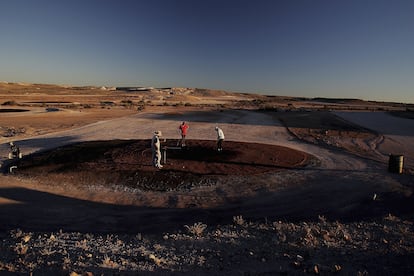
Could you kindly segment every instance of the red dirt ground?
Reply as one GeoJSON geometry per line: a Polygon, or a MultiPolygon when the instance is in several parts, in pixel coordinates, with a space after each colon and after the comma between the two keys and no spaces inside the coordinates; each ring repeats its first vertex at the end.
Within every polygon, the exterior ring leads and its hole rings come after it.
{"type": "MultiPolygon", "coordinates": [[[[48,178],[54,174],[59,174],[62,180],[66,178],[74,179],[86,177],[92,181],[100,181],[105,177],[107,184],[115,183],[145,190],[163,191],[179,189],[199,184],[208,181],[209,176],[230,175],[252,175],[285,169],[301,167],[307,165],[312,158],[309,154],[281,146],[225,141],[223,152],[216,152],[215,147],[215,141],[201,140],[188,140],[185,148],[177,148],[177,140],[170,140],[162,143],[162,147],[167,150],[165,155],[167,159],[162,170],[158,170],[152,166],[151,158],[150,140],[117,140],[115,141],[105,141],[85,142],[58,148],[51,151],[40,153],[27,157],[20,162],[18,172],[24,175],[48,178]],[[91,177],[97,174],[101,177],[91,177]]],[[[103,184],[101,183],[88,183],[92,184],[103,184]]]]}

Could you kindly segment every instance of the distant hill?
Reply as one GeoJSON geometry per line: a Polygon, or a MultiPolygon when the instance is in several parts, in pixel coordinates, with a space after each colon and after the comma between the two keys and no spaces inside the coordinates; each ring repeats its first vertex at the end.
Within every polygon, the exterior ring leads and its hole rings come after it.
{"type": "MultiPolygon", "coordinates": [[[[296,110],[300,108],[311,109],[334,110],[394,110],[405,111],[414,110],[414,104],[409,104],[386,102],[368,101],[352,98],[335,98],[317,97],[313,98],[297,97],[278,95],[266,95],[254,93],[243,93],[220,90],[200,88],[171,87],[165,88],[143,87],[119,87],[108,88],[101,86],[74,86],[64,85],[29,83],[17,83],[2,81],[0,84],[0,94],[4,96],[9,95],[26,95],[31,94],[56,96],[59,95],[69,95],[74,96],[79,95],[101,97],[120,97],[118,96],[130,97],[129,101],[137,99],[150,101],[153,105],[166,104],[224,104],[238,108],[255,108],[271,110],[280,109],[296,110]]],[[[8,102],[15,99],[7,98],[8,102]]]]}

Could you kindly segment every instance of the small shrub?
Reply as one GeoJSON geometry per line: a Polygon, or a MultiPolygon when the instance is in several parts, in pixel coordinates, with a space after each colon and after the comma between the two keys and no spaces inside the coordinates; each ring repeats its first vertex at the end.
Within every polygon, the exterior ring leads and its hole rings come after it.
{"type": "Polygon", "coordinates": [[[17,254],[22,255],[28,254],[27,253],[29,248],[28,246],[21,243],[19,243],[15,246],[14,250],[17,254]]]}
{"type": "Polygon", "coordinates": [[[243,226],[245,223],[245,221],[241,215],[237,216],[234,216],[233,218],[233,222],[237,225],[243,226]]]}
{"type": "Polygon", "coordinates": [[[107,255],[105,255],[101,265],[100,266],[104,268],[116,268],[120,266],[115,262],[116,261],[111,260],[109,256],[107,255]]]}
{"type": "Polygon", "coordinates": [[[185,225],[185,227],[188,231],[190,233],[195,236],[196,236],[200,237],[203,233],[207,226],[207,225],[200,222],[198,222],[191,226],[185,225]]]}

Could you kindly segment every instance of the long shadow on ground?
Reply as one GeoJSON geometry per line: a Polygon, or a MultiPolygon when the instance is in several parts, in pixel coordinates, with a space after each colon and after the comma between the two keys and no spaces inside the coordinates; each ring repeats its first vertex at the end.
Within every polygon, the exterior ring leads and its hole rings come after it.
{"type": "MultiPolygon", "coordinates": [[[[397,194],[390,193],[382,195],[384,200],[377,202],[363,198],[358,198],[352,202],[329,200],[329,192],[319,196],[310,188],[293,193],[288,191],[266,196],[260,195],[254,198],[242,200],[219,208],[202,209],[198,208],[159,208],[109,204],[77,199],[24,188],[1,188],[0,197],[8,201],[0,206],[0,230],[6,230],[19,228],[29,231],[57,231],[61,229],[65,231],[94,232],[155,233],[182,229],[184,225],[189,225],[200,221],[209,225],[218,225],[232,222],[232,217],[240,215],[255,220],[266,218],[272,221],[282,220],[287,221],[308,221],[317,220],[319,215],[326,215],[330,220],[351,221],[381,217],[389,213],[396,215],[403,215],[413,211],[414,205],[412,197],[402,197],[397,194]],[[341,208],[348,207],[348,211],[341,208]],[[306,194],[311,195],[306,198],[306,194]]],[[[339,195],[341,191],[337,190],[333,196],[339,195]]]]}

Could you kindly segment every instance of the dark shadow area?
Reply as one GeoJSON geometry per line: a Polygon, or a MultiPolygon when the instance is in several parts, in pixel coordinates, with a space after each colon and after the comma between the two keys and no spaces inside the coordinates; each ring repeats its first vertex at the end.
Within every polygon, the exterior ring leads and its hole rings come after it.
{"type": "Polygon", "coordinates": [[[288,128],[300,128],[325,131],[329,130],[349,132],[354,132],[373,133],[373,131],[343,119],[328,111],[289,111],[267,110],[242,110],[234,109],[232,110],[200,111],[192,111],[181,113],[147,114],[143,116],[159,120],[171,120],[195,122],[204,122],[221,124],[225,123],[229,124],[233,124],[273,126],[282,124],[288,128]]]}
{"type": "Polygon", "coordinates": [[[16,109],[4,108],[0,108],[0,113],[6,113],[21,112],[27,112],[31,110],[25,109],[16,109]]]}
{"type": "Polygon", "coordinates": [[[387,112],[393,116],[395,116],[401,118],[414,120],[414,111],[411,110],[407,111],[393,111],[387,112]]]}
{"type": "Polygon", "coordinates": [[[19,228],[28,231],[68,231],[102,233],[112,232],[117,233],[158,233],[181,230],[184,225],[189,225],[201,221],[210,226],[231,224],[234,216],[241,215],[248,220],[255,221],[266,218],[272,221],[298,222],[303,221],[318,221],[318,217],[322,215],[333,221],[349,222],[375,219],[383,217],[390,213],[397,216],[411,215],[414,208],[413,196],[407,197],[397,193],[384,193],[378,195],[379,200],[374,200],[367,194],[345,188],[350,183],[344,183],[338,187],[321,190],[320,186],[314,185],[301,189],[289,189],[275,193],[264,192],[253,198],[243,198],[216,208],[165,208],[143,207],[128,205],[118,205],[88,201],[24,188],[0,188],[0,197],[7,202],[0,205],[0,230],[7,230],[19,228]],[[345,193],[349,194],[345,197],[340,195],[345,193]]]}
{"type": "Polygon", "coordinates": [[[201,210],[192,210],[169,208],[152,208],[107,204],[81,200],[39,191],[22,188],[2,188],[0,191],[0,197],[15,202],[0,205],[0,230],[7,230],[19,228],[28,231],[60,231],[58,230],[100,233],[112,232],[129,233],[141,232],[146,233],[162,232],[168,229],[176,229],[181,228],[186,224],[194,222],[200,219],[204,219],[208,216],[207,211],[201,210]]]}
{"type": "Polygon", "coordinates": [[[307,112],[299,111],[297,112],[289,112],[279,113],[275,115],[282,122],[285,127],[290,128],[300,128],[316,130],[331,131],[354,132],[371,133],[375,133],[368,129],[343,119],[330,112],[326,111],[317,111],[307,112]]]}
{"type": "Polygon", "coordinates": [[[376,131],[384,135],[409,136],[414,136],[414,121],[411,117],[413,113],[399,112],[354,112],[349,114],[343,113],[345,118],[350,117],[352,121],[366,127],[371,128],[376,131]]]}
{"type": "MultiPolygon", "coordinates": [[[[18,167],[22,165],[22,161],[32,158],[32,156],[49,150],[59,147],[73,143],[76,141],[77,136],[62,136],[64,137],[42,138],[34,138],[30,139],[20,140],[14,143],[20,150],[23,156],[23,159],[13,158],[15,159],[7,159],[3,160],[0,169],[0,173],[8,173],[11,166],[18,166],[18,167]],[[27,148],[32,149],[32,148],[39,149],[35,153],[27,154],[26,150],[27,148]]],[[[7,157],[7,153],[10,152],[10,147],[8,143],[0,145],[1,149],[7,157]]]]}
{"type": "Polygon", "coordinates": [[[306,186],[289,188],[273,193],[269,193],[265,191],[255,197],[243,200],[236,208],[240,208],[240,212],[244,217],[257,219],[258,213],[260,216],[289,222],[312,221],[317,221],[319,216],[323,216],[332,221],[350,222],[371,220],[383,217],[389,214],[400,216],[408,216],[412,215],[414,208],[414,199],[413,195],[407,195],[402,192],[396,192],[374,188],[369,179],[362,179],[333,176],[328,173],[307,181],[306,186]]]}
{"type": "Polygon", "coordinates": [[[7,160],[3,160],[1,164],[0,171],[3,174],[13,173],[14,168],[20,165],[20,160],[18,159],[5,159],[7,160]]]}
{"type": "Polygon", "coordinates": [[[62,137],[42,138],[33,138],[21,140],[15,143],[24,151],[24,147],[31,148],[39,148],[39,152],[46,150],[49,150],[53,148],[58,147],[65,145],[70,144],[75,142],[77,138],[76,136],[60,136],[62,137]]]}
{"type": "MultiPolygon", "coordinates": [[[[239,150],[234,148],[234,146],[232,146],[224,152],[217,152],[214,141],[206,145],[205,144],[201,145],[201,144],[190,141],[186,144],[192,144],[192,146],[188,146],[181,149],[167,149],[168,157],[181,160],[186,160],[199,161],[201,160],[207,162],[226,162],[233,159],[237,158],[237,156],[241,154],[239,150]]],[[[249,159],[248,162],[252,162],[249,159]]]]}
{"type": "Polygon", "coordinates": [[[226,123],[231,124],[240,124],[245,125],[252,124],[257,125],[270,126],[279,125],[280,123],[272,117],[272,112],[254,110],[224,109],[212,111],[190,111],[181,113],[164,113],[150,114],[152,113],[141,115],[148,119],[167,120],[172,120],[194,122],[200,122],[222,124],[226,123]],[[257,120],[257,116],[261,116],[262,119],[257,120]]]}

